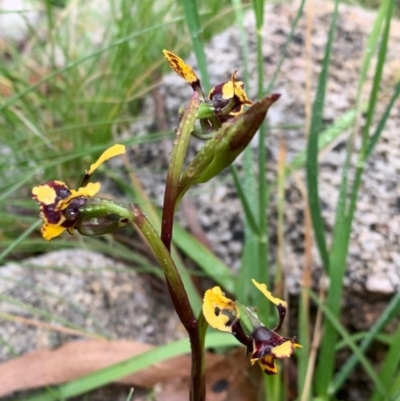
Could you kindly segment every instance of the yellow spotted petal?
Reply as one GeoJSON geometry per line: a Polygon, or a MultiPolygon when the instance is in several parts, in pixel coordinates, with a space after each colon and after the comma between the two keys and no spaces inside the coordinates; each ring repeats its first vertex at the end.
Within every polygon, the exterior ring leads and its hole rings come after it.
{"type": "Polygon", "coordinates": [[[271,352],[275,357],[280,359],[284,358],[288,358],[293,354],[294,348],[302,347],[298,344],[296,344],[289,340],[288,340],[272,349],[271,352]]]}
{"type": "Polygon", "coordinates": [[[287,302],[280,299],[276,297],[273,297],[270,291],[268,291],[266,285],[262,283],[258,283],[256,280],[252,279],[253,284],[264,294],[266,298],[276,305],[278,306],[281,305],[286,308],[287,306],[287,302]]]}
{"type": "Polygon", "coordinates": [[[204,296],[202,309],[204,317],[210,326],[218,330],[226,332],[232,332],[232,326],[239,318],[239,311],[236,306],[235,302],[224,296],[224,294],[218,286],[206,291],[204,296]]]}
{"type": "Polygon", "coordinates": [[[112,146],[103,152],[96,162],[91,165],[89,171],[86,172],[86,175],[90,175],[102,164],[106,161],[113,157],[123,154],[126,152],[125,146],[120,144],[117,144],[112,146]]]}
{"type": "Polygon", "coordinates": [[[164,49],[163,51],[164,55],[173,71],[175,72],[187,82],[190,84],[192,84],[200,81],[193,69],[187,64],[186,64],[184,60],[170,51],[164,49]]]}
{"type": "Polygon", "coordinates": [[[42,235],[45,240],[49,241],[54,238],[57,237],[63,233],[63,232],[67,229],[59,225],[50,224],[48,223],[44,223],[41,229],[41,231],[42,235]]]}
{"type": "Polygon", "coordinates": [[[275,359],[273,355],[267,355],[262,358],[257,360],[261,368],[265,373],[269,375],[273,375],[277,374],[278,371],[275,362],[274,358],[275,359]]]}
{"type": "Polygon", "coordinates": [[[241,104],[245,104],[252,105],[252,101],[248,98],[243,88],[243,82],[239,81],[235,82],[235,94],[238,98],[241,104]]]}
{"type": "Polygon", "coordinates": [[[234,83],[233,81],[227,81],[222,87],[222,96],[223,98],[228,100],[233,98],[235,94],[234,83]]]}
{"type": "MultiPolygon", "coordinates": [[[[57,194],[55,187],[51,186],[46,183],[46,184],[41,185],[37,186],[32,189],[32,194],[37,202],[41,203],[45,205],[50,205],[56,202],[57,194]]],[[[55,181],[51,182],[54,183],[65,186],[67,188],[66,184],[60,181],[55,181]]]]}
{"type": "Polygon", "coordinates": [[[60,202],[58,207],[56,208],[59,210],[64,210],[74,198],[76,198],[80,196],[88,197],[92,197],[94,196],[100,191],[101,187],[100,183],[89,183],[84,187],[82,187],[77,190],[71,190],[71,195],[61,201],[60,202]]]}
{"type": "Polygon", "coordinates": [[[100,190],[101,188],[101,184],[97,182],[98,183],[89,183],[84,187],[82,187],[77,190],[71,190],[71,196],[75,197],[82,196],[88,197],[92,197],[97,194],[100,190]]]}

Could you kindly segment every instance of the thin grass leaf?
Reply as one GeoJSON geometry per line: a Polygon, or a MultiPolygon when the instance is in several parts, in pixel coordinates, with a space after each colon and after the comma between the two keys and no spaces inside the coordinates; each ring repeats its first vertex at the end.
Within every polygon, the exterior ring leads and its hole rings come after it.
{"type": "Polygon", "coordinates": [[[384,30],[382,36],[378,53],[378,63],[377,63],[373,81],[373,86],[371,92],[366,115],[366,121],[363,130],[363,143],[360,156],[366,160],[367,151],[366,150],[370,129],[375,113],[379,90],[382,79],[383,70],[386,58],[387,49],[390,32],[391,21],[393,13],[393,1],[389,0],[385,0],[386,9],[384,30]]]}
{"type": "Polygon", "coordinates": [[[120,39],[75,61],[69,63],[63,67],[49,74],[24,90],[4,102],[0,107],[0,111],[3,111],[18,100],[37,89],[44,84],[67,71],[72,69],[85,62],[102,54],[132,39],[148,33],[152,31],[157,30],[168,25],[176,23],[182,20],[182,17],[176,17],[169,20],[135,32],[120,39]]]}
{"type": "MultiPolygon", "coordinates": [[[[393,338],[392,336],[388,334],[379,333],[374,336],[374,341],[382,343],[384,345],[390,346],[393,342],[393,338]]],[[[354,342],[357,342],[364,339],[368,334],[369,332],[362,331],[351,335],[352,338],[354,342]]],[[[335,349],[338,351],[346,347],[347,346],[345,342],[343,341],[339,341],[336,346],[335,349]]]]}
{"type": "MultiPolygon", "coordinates": [[[[332,292],[332,297],[327,302],[332,306],[338,310],[334,300],[340,297],[344,272],[344,267],[347,256],[351,229],[357,203],[358,194],[365,165],[368,155],[367,149],[369,138],[369,129],[372,123],[372,115],[374,114],[380,83],[382,78],[383,68],[386,56],[387,44],[389,37],[392,10],[391,1],[387,0],[386,5],[386,21],[384,31],[382,35],[381,44],[378,56],[378,61],[375,74],[367,114],[367,123],[364,128],[362,140],[362,144],[358,162],[353,186],[350,197],[350,202],[348,210],[343,216],[342,229],[338,228],[332,250],[332,265],[336,266],[335,272],[335,276],[331,276],[332,281],[331,284],[332,289],[338,289],[332,292]],[[339,244],[336,249],[335,242],[339,244]]],[[[378,139],[383,128],[383,124],[378,124],[379,129],[374,138],[378,139]]],[[[385,112],[380,122],[385,122],[387,117],[385,112]]],[[[387,108],[391,107],[390,103],[387,108]]],[[[385,3],[381,6],[385,7],[385,3]]],[[[394,96],[397,96],[395,91],[394,96]]]]}
{"type": "MultiPolygon", "coordinates": [[[[261,234],[258,239],[258,248],[257,252],[258,260],[254,268],[254,276],[259,282],[266,283],[268,287],[271,285],[270,278],[270,270],[268,254],[269,254],[269,227],[267,223],[267,211],[269,208],[269,189],[266,178],[267,158],[267,153],[265,149],[266,143],[266,126],[264,121],[259,130],[257,163],[258,167],[258,211],[259,231],[261,234]]],[[[264,0],[253,0],[253,8],[256,20],[256,38],[257,60],[257,93],[259,98],[262,98],[264,94],[264,60],[262,50],[263,40],[262,31],[264,20],[264,0]]],[[[258,312],[261,320],[267,322],[271,315],[271,304],[265,302],[261,293],[257,292],[254,297],[254,305],[258,308],[258,312]]],[[[273,396],[273,394],[268,394],[269,390],[265,396],[273,396]]]]}
{"type": "Polygon", "coordinates": [[[40,317],[44,319],[48,322],[54,321],[59,323],[66,327],[89,335],[93,334],[84,329],[84,328],[72,323],[65,319],[59,317],[53,314],[47,312],[40,309],[27,304],[23,302],[0,293],[0,299],[2,302],[10,304],[22,309],[23,310],[28,312],[34,316],[40,317]]]}
{"type": "MultiPolygon", "coordinates": [[[[365,336],[359,347],[361,352],[365,352],[381,330],[396,316],[400,313],[400,293],[396,294],[377,321],[370,329],[365,336]]],[[[329,394],[332,395],[338,391],[349,376],[356,365],[358,361],[356,355],[353,354],[341,368],[339,372],[336,375],[328,390],[329,394]]]]}
{"type": "MultiPolygon", "coordinates": [[[[245,220],[244,235],[245,241],[243,253],[242,262],[236,283],[236,294],[241,294],[241,301],[248,304],[250,302],[252,272],[247,266],[254,266],[257,262],[254,251],[248,251],[248,248],[254,246],[248,244],[255,243],[261,234],[257,223],[257,211],[256,207],[258,200],[256,196],[257,190],[257,185],[253,169],[252,153],[251,148],[246,148],[243,153],[243,171],[241,178],[235,165],[229,166],[233,177],[233,181],[245,215],[245,220]]],[[[243,57],[243,63],[239,71],[243,71],[242,78],[246,89],[249,87],[249,58],[248,35],[243,23],[244,15],[243,9],[244,7],[242,0],[232,0],[235,13],[235,21],[240,33],[240,44],[243,57]]]]}
{"type": "MultiPolygon", "coordinates": [[[[325,130],[318,135],[318,154],[327,147],[331,144],[342,134],[354,124],[357,114],[357,110],[353,109],[344,114],[340,117],[330,126],[325,130]]],[[[288,175],[301,168],[305,165],[307,160],[307,156],[306,151],[298,153],[287,165],[286,169],[288,175]]]]}
{"type": "Polygon", "coordinates": [[[187,27],[189,31],[193,46],[194,51],[200,72],[201,76],[202,83],[206,91],[208,91],[210,87],[210,81],[207,66],[203,43],[200,37],[202,32],[200,25],[200,19],[198,10],[197,6],[198,2],[195,0],[182,0],[182,4],[184,11],[186,22],[187,27]]]}
{"type": "Polygon", "coordinates": [[[283,63],[286,58],[289,45],[292,41],[299,21],[303,13],[304,7],[306,0],[301,0],[298,10],[294,19],[291,25],[291,28],[289,34],[286,39],[279,61],[272,77],[266,89],[266,93],[270,92],[275,84],[276,80],[280,74],[281,68],[283,63]]]}
{"type": "Polygon", "coordinates": [[[299,297],[299,301],[298,328],[298,341],[302,346],[302,347],[297,354],[298,364],[298,370],[297,375],[298,379],[297,386],[299,395],[303,394],[303,391],[307,374],[308,365],[309,361],[310,349],[310,322],[309,309],[310,303],[307,289],[302,287],[301,292],[299,297]]]}
{"type": "Polygon", "coordinates": [[[176,246],[199,266],[207,276],[211,277],[229,293],[234,293],[235,277],[232,271],[219,259],[215,255],[215,254],[208,249],[195,238],[177,224],[174,224],[174,230],[173,241],[176,246]]]}
{"type": "MultiPolygon", "coordinates": [[[[358,193],[364,168],[366,161],[367,152],[366,152],[369,135],[369,129],[373,117],[368,115],[367,120],[371,122],[366,125],[363,133],[361,150],[359,156],[353,187],[351,192],[349,205],[347,209],[347,172],[349,167],[350,155],[350,151],[347,153],[339,196],[339,200],[336,213],[336,219],[330,259],[330,286],[327,300],[327,304],[335,316],[339,316],[340,310],[340,302],[343,285],[343,278],[346,266],[347,255],[352,223],[357,203],[358,193]]],[[[333,372],[335,354],[332,344],[336,342],[337,335],[331,323],[327,322],[324,329],[324,338],[321,346],[320,359],[316,374],[316,385],[320,395],[326,394],[333,372]]],[[[386,24],[382,37],[377,66],[367,112],[374,114],[377,96],[382,76],[383,66],[386,55],[387,43],[390,29],[391,11],[390,6],[386,3],[382,3],[382,7],[386,7],[386,24]]]]}
{"type": "Polygon", "coordinates": [[[248,38],[247,31],[243,24],[244,16],[244,8],[245,6],[241,0],[232,0],[235,16],[235,22],[240,32],[240,45],[242,53],[243,59],[243,65],[240,66],[240,74],[244,83],[245,87],[249,88],[249,50],[247,42],[248,38]]]}
{"type": "Polygon", "coordinates": [[[363,354],[359,347],[356,345],[351,337],[328,306],[321,303],[316,294],[311,291],[310,290],[309,294],[311,298],[322,310],[325,316],[328,320],[337,333],[341,334],[340,335],[347,344],[347,345],[356,356],[362,366],[369,377],[373,382],[380,394],[385,395],[387,391],[380,379],[378,377],[374,369],[367,359],[363,354]]]}
{"type": "MultiPolygon", "coordinates": [[[[252,294],[253,290],[251,280],[254,276],[250,266],[257,266],[258,262],[257,249],[257,244],[261,237],[261,233],[259,229],[254,230],[253,225],[258,219],[258,203],[259,201],[257,196],[258,186],[254,170],[252,150],[249,146],[243,153],[243,171],[240,180],[236,180],[239,176],[235,165],[231,165],[230,169],[234,177],[235,186],[238,194],[245,194],[247,200],[242,206],[244,210],[249,209],[246,213],[246,218],[244,226],[244,243],[241,261],[241,265],[236,282],[235,293],[241,302],[247,304],[252,304],[252,294]],[[240,187],[235,184],[240,183],[240,187]]],[[[249,47],[247,31],[244,27],[243,22],[244,14],[242,8],[242,2],[238,0],[233,1],[236,23],[239,28],[241,41],[241,49],[243,56],[243,83],[249,88],[249,67],[248,63],[249,57],[249,47]]]]}
{"type": "MultiPolygon", "coordinates": [[[[99,144],[83,148],[85,149],[76,149],[68,153],[56,154],[52,155],[52,159],[49,160],[41,159],[41,164],[33,169],[30,166],[29,170],[23,170],[18,177],[18,179],[14,176],[12,181],[12,185],[8,188],[4,192],[4,188],[2,186],[3,191],[0,195],[0,202],[2,202],[8,198],[20,188],[29,182],[32,178],[43,170],[48,170],[52,169],[50,178],[54,180],[54,168],[66,162],[77,160],[89,155],[94,155],[97,153],[114,144],[114,142],[109,142],[106,144],[99,144]]],[[[119,141],[121,144],[128,145],[138,143],[135,137],[128,140],[119,141]]],[[[84,172],[82,169],[82,176],[84,172]]]]}
{"type": "Polygon", "coordinates": [[[255,217],[248,200],[248,196],[246,195],[237,170],[236,168],[232,168],[231,171],[237,194],[241,202],[242,207],[245,215],[246,221],[252,231],[255,235],[259,235],[260,233],[258,225],[255,217]]]}
{"type": "Polygon", "coordinates": [[[326,243],[324,224],[323,220],[318,188],[318,137],[321,131],[324,105],[330,60],[332,49],[334,34],[337,22],[339,1],[336,0],[329,30],[328,39],[325,50],[321,73],[320,72],[315,98],[312,109],[312,114],[310,130],[307,147],[307,183],[309,207],[316,241],[325,271],[329,272],[329,256],[326,243]]]}
{"type": "Polygon", "coordinates": [[[27,229],[17,238],[10,243],[0,254],[0,262],[1,262],[22,242],[35,230],[41,225],[41,221],[37,220],[27,229]]]}
{"type": "Polygon", "coordinates": [[[394,89],[393,95],[392,96],[387,107],[386,107],[384,112],[379,122],[373,135],[369,137],[369,139],[366,151],[366,158],[368,159],[377,143],[386,124],[386,122],[394,105],[400,94],[400,80],[394,89]]]}
{"type": "Polygon", "coordinates": [[[256,18],[256,24],[257,30],[263,26],[264,20],[264,0],[253,0],[252,2],[253,6],[253,10],[256,18]]]}
{"type": "MultiPolygon", "coordinates": [[[[396,375],[400,368],[400,355],[399,351],[400,337],[400,326],[399,326],[393,337],[393,342],[386,355],[380,370],[379,373],[379,377],[382,383],[385,388],[392,388],[393,385],[396,385],[395,381],[398,374],[396,375]]],[[[388,399],[384,395],[380,394],[378,390],[374,389],[373,393],[369,401],[384,401],[388,399]]],[[[391,399],[395,399],[396,397],[400,397],[400,391],[399,384],[397,384],[397,390],[391,399]]]]}

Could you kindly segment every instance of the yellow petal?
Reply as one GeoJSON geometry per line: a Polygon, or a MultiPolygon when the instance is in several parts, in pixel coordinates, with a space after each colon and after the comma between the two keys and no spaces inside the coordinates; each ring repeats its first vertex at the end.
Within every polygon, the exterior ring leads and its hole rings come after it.
{"type": "MultiPolygon", "coordinates": [[[[57,194],[56,189],[60,189],[53,186],[55,185],[51,186],[47,183],[45,183],[45,184],[37,186],[32,189],[32,193],[33,197],[36,201],[45,205],[50,205],[56,202],[57,194]]],[[[68,188],[65,183],[64,183],[60,181],[52,181],[51,184],[55,183],[65,187],[67,190],[68,188]]]]}
{"type": "Polygon", "coordinates": [[[252,101],[248,98],[242,86],[244,82],[238,81],[236,82],[235,83],[235,94],[238,98],[241,104],[245,104],[252,105],[252,101]]]}
{"type": "Polygon", "coordinates": [[[275,357],[280,359],[285,358],[289,358],[293,353],[295,347],[293,342],[289,340],[288,340],[272,349],[271,352],[275,357]]]}
{"type": "Polygon", "coordinates": [[[45,240],[49,241],[54,238],[57,237],[63,233],[66,229],[66,228],[59,226],[61,225],[57,225],[46,223],[42,225],[41,231],[42,235],[45,240]]]}
{"type": "Polygon", "coordinates": [[[234,83],[231,81],[229,81],[225,83],[222,88],[222,95],[223,99],[227,99],[228,100],[233,98],[235,94],[234,83]]]}
{"type": "Polygon", "coordinates": [[[257,280],[252,279],[253,284],[264,294],[266,298],[276,305],[281,305],[286,308],[287,306],[287,302],[280,299],[276,297],[273,297],[270,291],[268,291],[266,285],[261,283],[261,284],[256,281],[257,280]]]}
{"type": "Polygon", "coordinates": [[[232,325],[239,319],[239,311],[236,306],[235,302],[224,296],[223,292],[221,291],[220,287],[216,286],[206,291],[204,295],[202,311],[206,320],[210,326],[218,330],[226,332],[232,332],[232,325]]]}
{"type": "Polygon", "coordinates": [[[92,197],[97,194],[100,190],[101,188],[101,184],[99,183],[89,183],[84,187],[82,187],[77,190],[69,190],[71,191],[71,195],[70,195],[66,198],[60,201],[58,205],[57,210],[64,210],[70,203],[73,199],[79,197],[79,196],[88,197],[92,197]]]}
{"type": "Polygon", "coordinates": [[[274,360],[275,359],[273,355],[267,355],[262,358],[257,360],[261,368],[265,373],[269,375],[273,375],[277,374],[278,371],[274,360]]]}
{"type": "Polygon", "coordinates": [[[196,74],[190,66],[182,59],[180,57],[169,51],[164,49],[163,51],[164,55],[173,71],[175,72],[187,82],[190,84],[192,84],[200,81],[196,74]]]}
{"type": "Polygon", "coordinates": [[[100,190],[101,188],[101,184],[97,182],[98,183],[89,183],[84,187],[79,188],[78,190],[71,190],[71,194],[74,198],[79,196],[92,197],[97,194],[100,190]]]}
{"type": "Polygon", "coordinates": [[[125,146],[120,144],[117,144],[112,146],[103,152],[96,162],[91,165],[89,171],[86,172],[86,175],[90,175],[102,164],[106,161],[111,158],[125,153],[126,151],[125,146]]]}

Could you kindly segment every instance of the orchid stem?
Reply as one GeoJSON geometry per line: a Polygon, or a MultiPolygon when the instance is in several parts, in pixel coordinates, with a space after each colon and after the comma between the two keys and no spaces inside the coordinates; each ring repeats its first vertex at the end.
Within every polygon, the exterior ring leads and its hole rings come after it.
{"type": "MultiPolygon", "coordinates": [[[[162,219],[161,240],[165,247],[168,254],[170,254],[173,229],[173,224],[174,214],[177,204],[180,177],[190,138],[196,120],[198,116],[198,110],[200,103],[198,93],[194,92],[187,108],[186,108],[176,132],[176,136],[169,166],[165,191],[163,212],[162,219]]],[[[187,294],[182,281],[172,259],[168,256],[173,266],[165,265],[165,271],[168,288],[176,311],[189,336],[192,352],[192,367],[191,374],[190,401],[205,401],[204,361],[204,343],[205,331],[200,334],[199,323],[194,314],[189,302],[187,294]],[[172,269],[175,282],[171,282],[170,273],[166,274],[168,269],[172,269]],[[179,276],[179,280],[175,277],[175,273],[179,276]],[[179,288],[174,287],[175,283],[179,288]],[[180,297],[177,297],[178,290],[180,297]]]]}

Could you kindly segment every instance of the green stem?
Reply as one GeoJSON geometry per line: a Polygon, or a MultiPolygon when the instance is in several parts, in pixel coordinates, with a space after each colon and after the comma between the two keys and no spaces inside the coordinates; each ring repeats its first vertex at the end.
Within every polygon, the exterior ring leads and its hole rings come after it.
{"type": "Polygon", "coordinates": [[[164,270],[169,291],[176,311],[189,336],[191,346],[192,366],[191,377],[190,400],[195,401],[205,401],[204,359],[204,341],[205,333],[200,333],[199,323],[196,319],[191,308],[183,282],[170,255],[173,227],[174,212],[177,204],[177,197],[180,177],[190,138],[196,120],[198,115],[198,110],[200,103],[198,93],[194,92],[188,106],[185,111],[176,133],[173,150],[171,156],[167,178],[164,200],[161,235],[160,241],[165,246],[165,250],[168,254],[168,259],[161,258],[162,264],[167,260],[171,260],[165,266],[164,270]],[[179,290],[180,297],[177,296],[179,290]]]}
{"type": "Polygon", "coordinates": [[[137,205],[132,205],[133,218],[133,222],[144,236],[154,253],[163,270],[171,292],[171,297],[178,315],[185,327],[191,327],[195,319],[179,272],[168,250],[152,225],[145,214],[141,211],[137,205]]]}
{"type": "Polygon", "coordinates": [[[180,320],[184,326],[188,333],[191,345],[192,355],[192,368],[190,396],[190,401],[205,401],[205,386],[203,370],[202,368],[204,355],[204,346],[200,336],[199,326],[191,308],[188,297],[179,273],[169,252],[144,213],[135,205],[133,205],[133,222],[138,228],[145,238],[153,251],[164,272],[172,302],[180,320]]]}
{"type": "Polygon", "coordinates": [[[200,103],[198,98],[198,94],[194,92],[188,106],[185,111],[183,116],[177,129],[170,161],[167,178],[165,191],[162,221],[161,238],[169,252],[170,251],[172,236],[174,212],[175,211],[178,191],[178,187],[182,168],[185,157],[191,133],[198,115],[198,110],[200,103]]]}

